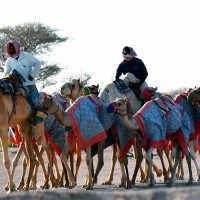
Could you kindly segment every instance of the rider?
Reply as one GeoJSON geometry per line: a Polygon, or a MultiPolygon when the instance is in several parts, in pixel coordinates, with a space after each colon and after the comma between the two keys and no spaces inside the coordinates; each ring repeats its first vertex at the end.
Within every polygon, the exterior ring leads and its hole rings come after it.
{"type": "Polygon", "coordinates": [[[14,40],[10,40],[5,46],[5,48],[7,59],[5,63],[5,76],[12,73],[13,70],[16,70],[23,78],[23,84],[26,88],[28,91],[28,98],[30,102],[34,114],[36,115],[37,112],[40,106],[39,95],[39,93],[34,80],[38,75],[40,71],[41,67],[41,62],[31,54],[20,49],[20,44],[18,41],[14,40]]]}
{"type": "Polygon", "coordinates": [[[115,79],[118,80],[122,74],[127,75],[126,79],[129,80],[130,80],[129,85],[131,89],[136,90],[142,90],[147,87],[147,83],[145,81],[148,75],[147,69],[146,68],[142,60],[138,58],[136,53],[133,49],[132,47],[126,46],[123,49],[122,54],[124,59],[119,65],[117,69],[115,79]]]}

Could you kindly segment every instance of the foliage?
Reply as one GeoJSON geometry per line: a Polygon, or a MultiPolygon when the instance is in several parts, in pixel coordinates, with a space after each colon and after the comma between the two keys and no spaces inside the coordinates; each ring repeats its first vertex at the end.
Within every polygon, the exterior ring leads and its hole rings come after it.
{"type": "Polygon", "coordinates": [[[84,74],[79,74],[75,76],[71,76],[68,78],[66,79],[69,81],[71,81],[73,79],[80,79],[80,83],[83,87],[87,85],[88,85],[89,80],[91,79],[91,75],[87,73],[82,73],[84,74]]]}
{"type": "Polygon", "coordinates": [[[42,88],[40,89],[46,88],[44,87],[48,86],[52,85],[56,83],[55,80],[50,79],[53,78],[51,77],[58,74],[61,70],[60,66],[59,68],[56,64],[52,65],[48,65],[45,67],[41,69],[40,76],[39,75],[36,79],[36,81],[40,81],[38,82],[42,83],[42,88]]]}

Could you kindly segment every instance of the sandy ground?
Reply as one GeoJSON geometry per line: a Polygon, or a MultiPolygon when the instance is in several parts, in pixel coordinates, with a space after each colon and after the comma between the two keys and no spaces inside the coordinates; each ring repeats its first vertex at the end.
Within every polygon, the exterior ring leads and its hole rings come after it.
{"type": "MultiPolygon", "coordinates": [[[[177,182],[173,187],[169,188],[163,183],[163,179],[161,176],[160,178],[156,177],[157,185],[153,188],[149,188],[146,184],[142,184],[137,182],[136,186],[132,188],[127,190],[123,188],[119,188],[120,178],[121,177],[119,164],[117,163],[115,171],[114,176],[113,184],[109,186],[100,185],[108,176],[111,164],[112,148],[108,147],[105,151],[104,160],[104,166],[98,178],[98,184],[94,186],[94,189],[90,191],[85,191],[82,187],[87,170],[85,162],[85,153],[82,154],[82,162],[78,176],[77,186],[73,189],[59,188],[52,188],[48,190],[41,190],[39,187],[43,182],[43,178],[41,168],[39,170],[38,179],[38,189],[33,191],[25,192],[20,192],[18,191],[11,194],[7,194],[4,190],[7,180],[6,172],[2,164],[0,166],[0,199],[22,199],[26,200],[37,199],[47,199],[51,200],[70,199],[85,199],[89,200],[108,199],[115,199],[119,200],[128,199],[138,199],[145,200],[156,199],[160,200],[175,199],[182,199],[180,200],[189,199],[200,199],[200,183],[195,181],[190,187],[186,185],[188,178],[188,172],[187,165],[184,159],[185,180],[177,182]]],[[[21,176],[22,157],[19,162],[19,165],[16,169],[14,177],[14,181],[17,187],[21,176]]],[[[134,158],[130,157],[129,160],[129,167],[130,175],[132,176],[135,164],[134,158]]],[[[12,161],[13,158],[17,150],[16,148],[11,148],[9,154],[12,161]]],[[[159,166],[161,166],[159,158],[155,155],[154,160],[159,166]]],[[[192,164],[194,180],[196,179],[196,173],[193,162],[192,164]]],[[[3,156],[1,151],[0,156],[0,162],[2,163],[2,158],[3,156]]],[[[198,164],[200,161],[200,156],[198,156],[198,164]]],[[[97,159],[95,156],[94,161],[96,164],[97,159]]],[[[61,164],[58,157],[59,167],[61,164]]],[[[46,157],[44,157],[44,158],[46,162],[46,157]]]]}

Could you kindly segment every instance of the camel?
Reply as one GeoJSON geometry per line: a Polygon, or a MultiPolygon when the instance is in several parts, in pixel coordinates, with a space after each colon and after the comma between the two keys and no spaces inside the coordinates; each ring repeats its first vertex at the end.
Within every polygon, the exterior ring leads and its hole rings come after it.
{"type": "MultiPolygon", "coordinates": [[[[72,101],[72,102],[79,97],[79,96],[84,94],[84,89],[86,89],[82,87],[80,83],[80,80],[74,79],[72,81],[64,84],[61,88],[61,94],[66,97],[69,97],[72,101]]],[[[98,175],[104,164],[103,159],[103,152],[105,145],[105,141],[101,141],[98,145],[98,161],[97,165],[93,178],[93,184],[97,183],[97,179],[98,175]]],[[[120,186],[129,188],[130,186],[130,184],[129,179],[123,178],[126,177],[124,169],[124,162],[127,160],[119,159],[122,167],[122,175],[123,173],[122,180],[120,186]]],[[[96,86],[94,85],[88,87],[86,93],[89,93],[87,94],[91,93],[96,95],[99,94],[99,85],[96,86]],[[88,88],[90,91],[88,92],[88,88]]],[[[75,178],[77,177],[77,173],[80,166],[81,160],[81,153],[82,152],[78,151],[77,161],[76,165],[76,169],[75,178]]],[[[125,167],[126,173],[128,173],[128,170],[126,164],[125,167]]],[[[117,146],[115,145],[114,145],[115,147],[117,146]]]]}
{"type": "Polygon", "coordinates": [[[177,138],[174,141],[176,152],[175,163],[173,169],[171,178],[167,184],[170,186],[173,184],[176,179],[176,168],[181,158],[181,148],[182,150],[182,155],[186,154],[187,161],[189,170],[189,179],[188,183],[190,184],[192,181],[191,159],[190,154],[187,147],[189,141],[190,129],[190,125],[189,118],[186,112],[184,112],[182,108],[168,97],[162,96],[152,101],[150,101],[145,104],[132,118],[128,118],[127,113],[127,98],[120,98],[115,101],[115,105],[118,112],[125,126],[131,130],[132,130],[133,134],[137,135],[141,134],[143,138],[146,151],[146,160],[148,164],[148,173],[150,176],[150,181],[149,185],[153,187],[155,183],[154,175],[152,171],[152,153],[153,149],[159,146],[164,146],[166,141],[166,133],[169,132],[168,137],[174,136],[177,138]],[[179,138],[184,139],[180,142],[179,138]],[[141,133],[138,132],[140,129],[141,133]],[[165,116],[167,112],[167,117],[165,116]],[[186,142],[184,144],[183,140],[186,142]]]}
{"type": "MultiPolygon", "coordinates": [[[[122,98],[127,97],[128,99],[128,109],[129,115],[133,115],[134,114],[142,107],[143,103],[141,99],[137,98],[135,94],[132,92],[128,86],[128,82],[122,79],[120,85],[124,85],[124,90],[120,91],[119,90],[114,82],[108,84],[103,88],[99,94],[99,98],[108,103],[114,101],[117,97],[122,98]]],[[[134,145],[135,156],[136,160],[136,164],[133,176],[132,177],[131,181],[134,186],[138,170],[140,167],[141,173],[141,181],[145,181],[145,174],[143,171],[141,167],[141,163],[143,159],[142,149],[136,139],[136,143],[134,145]]],[[[117,160],[116,153],[117,152],[116,145],[113,145],[113,150],[112,165],[111,170],[108,177],[104,183],[102,184],[107,185],[108,185],[112,183],[114,171],[114,168],[117,160]]],[[[124,172],[124,168],[122,164],[120,164],[121,170],[122,170],[121,185],[124,185],[126,180],[125,174],[124,172]]],[[[154,164],[153,166],[155,171],[158,176],[162,176],[162,171],[154,164]]],[[[162,162],[163,167],[163,171],[164,179],[166,180],[168,179],[168,175],[167,170],[165,170],[164,162],[162,162]]],[[[149,87],[149,91],[153,94],[152,95],[156,92],[157,88],[155,88],[149,87]]],[[[159,150],[158,154],[162,161],[162,153],[159,150]]]]}
{"type": "MultiPolygon", "coordinates": [[[[195,100],[196,102],[200,101],[198,99],[200,95],[198,93],[200,90],[199,88],[194,90],[190,88],[189,90],[180,94],[178,94],[175,98],[175,102],[179,104],[183,108],[185,109],[188,114],[191,124],[191,133],[189,142],[189,146],[191,157],[195,165],[197,174],[197,181],[199,181],[200,179],[200,169],[197,162],[196,157],[195,150],[195,146],[198,146],[198,131],[199,133],[198,118],[200,109],[199,108],[198,109],[199,105],[195,106],[195,100]],[[196,92],[195,98],[192,98],[190,102],[186,99],[196,92]]],[[[177,176],[178,179],[184,179],[184,173],[182,164],[184,163],[180,162],[179,164],[177,176]]]]}
{"type": "MultiPolygon", "coordinates": [[[[59,123],[69,130],[69,129],[74,130],[69,132],[68,137],[62,150],[61,157],[62,161],[65,166],[67,173],[69,177],[69,183],[72,189],[76,184],[75,180],[69,167],[67,163],[67,156],[73,145],[76,142],[81,150],[86,149],[86,162],[88,169],[88,180],[85,186],[86,189],[92,189],[93,187],[91,168],[91,145],[99,142],[104,139],[105,139],[106,135],[105,130],[104,132],[103,127],[99,128],[103,131],[98,133],[97,134],[97,135],[89,140],[84,142],[84,137],[83,135],[79,135],[80,133],[77,128],[77,125],[73,116],[73,114],[77,108],[79,111],[79,107],[86,109],[87,110],[83,113],[87,113],[86,119],[89,115],[89,120],[91,120],[100,125],[100,123],[98,119],[97,118],[96,113],[92,114],[92,116],[90,119],[89,113],[94,112],[93,109],[97,106],[93,103],[89,103],[91,102],[89,98],[87,97],[79,97],[64,113],[63,111],[59,109],[59,107],[53,99],[52,97],[48,96],[44,99],[44,100],[42,104],[42,109],[49,115],[54,114],[54,115],[59,123]],[[76,134],[77,138],[75,136],[76,141],[74,141],[73,138],[76,134]],[[76,133],[73,132],[76,131],[76,133]]],[[[85,123],[87,121],[83,120],[81,122],[85,123]]],[[[90,124],[91,126],[91,121],[90,123],[88,122],[90,124]]],[[[95,128],[97,127],[92,126],[95,128]]]]}
{"type": "MultiPolygon", "coordinates": [[[[15,185],[13,181],[13,176],[10,169],[10,163],[8,153],[7,140],[8,142],[8,131],[9,127],[15,128],[17,125],[19,130],[20,134],[24,139],[26,149],[28,154],[28,159],[29,171],[27,180],[24,189],[28,190],[30,186],[30,183],[34,168],[35,164],[35,160],[31,143],[32,141],[31,131],[33,127],[36,136],[36,140],[41,143],[41,144],[46,150],[47,146],[46,141],[43,134],[44,126],[43,122],[39,123],[35,126],[31,126],[30,120],[32,116],[32,112],[31,107],[28,103],[26,98],[21,94],[15,94],[12,89],[8,89],[8,86],[13,87],[7,81],[12,81],[12,77],[10,78],[1,79],[0,90],[0,105],[1,103],[0,112],[0,125],[1,123],[0,130],[1,134],[0,137],[2,142],[3,158],[3,163],[6,169],[8,177],[8,185],[7,187],[9,192],[15,191],[15,185]]],[[[48,181],[48,177],[45,177],[45,183],[49,182],[48,181]]]]}
{"type": "MultiPolygon", "coordinates": [[[[81,79],[72,79],[72,81],[65,83],[61,88],[61,92],[59,93],[65,97],[70,99],[71,103],[72,103],[78,98],[85,95],[84,92],[84,87],[81,85],[80,80],[81,79]]],[[[80,166],[82,161],[81,157],[81,153],[80,149],[77,144],[76,148],[77,154],[77,158],[75,174],[75,180],[77,180],[77,177],[80,166]]],[[[99,157],[96,171],[100,171],[100,170],[102,167],[102,159],[103,155],[101,149],[104,148],[104,145],[101,141],[98,148],[99,153],[98,155],[99,157]]],[[[97,95],[99,94],[99,84],[95,85],[92,85],[85,88],[87,88],[87,92],[85,93],[97,95]]],[[[73,161],[72,154],[70,154],[71,162],[71,167],[73,173],[73,161]]],[[[95,176],[94,181],[92,182],[96,183],[97,181],[97,176],[95,176]]],[[[93,165],[92,163],[92,167],[93,169],[93,165]]],[[[83,186],[84,187],[85,183],[83,186]]]]}

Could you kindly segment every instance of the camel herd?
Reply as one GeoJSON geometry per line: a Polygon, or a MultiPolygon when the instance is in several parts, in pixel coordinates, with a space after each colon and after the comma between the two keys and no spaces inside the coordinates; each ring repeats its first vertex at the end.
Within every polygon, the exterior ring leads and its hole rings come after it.
{"type": "Polygon", "coordinates": [[[155,171],[157,176],[161,176],[162,172],[154,163],[152,155],[153,149],[157,149],[163,169],[164,182],[166,182],[169,187],[175,182],[176,178],[183,176],[183,172],[176,173],[176,168],[181,169],[182,159],[186,158],[189,171],[189,183],[193,182],[193,177],[191,167],[191,159],[193,160],[197,171],[198,180],[200,177],[200,170],[196,157],[196,151],[198,147],[198,116],[198,110],[200,99],[200,92],[196,88],[195,98],[187,105],[181,104],[180,98],[174,99],[167,95],[161,95],[157,92],[157,88],[147,88],[151,95],[151,99],[142,99],[137,98],[133,91],[126,87],[128,84],[125,80],[121,80],[126,88],[121,92],[114,82],[107,85],[99,92],[99,87],[94,85],[89,87],[90,95],[84,96],[83,87],[76,78],[62,86],[59,95],[52,96],[45,93],[41,93],[41,113],[38,115],[43,119],[35,125],[31,125],[31,108],[26,99],[22,94],[11,94],[3,92],[0,81],[0,102],[2,106],[0,108],[0,135],[2,143],[3,157],[3,163],[7,171],[8,181],[5,190],[11,192],[16,190],[13,180],[13,176],[20,157],[24,153],[23,170],[22,177],[19,185],[16,189],[21,190],[37,189],[37,174],[39,165],[41,165],[44,178],[44,183],[41,188],[48,189],[50,186],[49,179],[52,187],[59,187],[65,183],[66,187],[72,188],[76,186],[77,177],[81,161],[81,152],[84,150],[86,154],[86,163],[88,171],[83,187],[86,189],[92,189],[97,182],[99,172],[102,170],[104,163],[104,150],[108,145],[112,145],[113,149],[113,153],[111,161],[111,170],[107,178],[103,184],[106,185],[112,184],[115,165],[118,159],[121,171],[121,181],[120,186],[127,188],[131,187],[135,184],[138,171],[140,171],[142,182],[148,182],[151,187],[156,184],[154,176],[155,171]],[[20,138],[21,143],[18,143],[18,151],[11,165],[10,164],[8,153],[8,131],[13,132],[15,139],[20,138]],[[134,173],[130,179],[127,157],[128,150],[133,146],[134,151],[135,165],[134,173]],[[47,152],[48,162],[48,169],[45,168],[43,157],[43,152],[47,152]],[[58,167],[55,153],[58,154],[62,164],[62,173],[58,167]],[[93,161],[93,155],[98,157],[97,167],[94,170],[93,161]],[[165,153],[168,161],[168,166],[164,166],[163,153],[165,153]],[[77,156],[76,168],[74,170],[74,156],[77,156]],[[25,174],[28,165],[28,178],[25,181],[25,174]],[[146,162],[145,166],[140,166],[144,158],[146,162]],[[54,174],[53,166],[56,170],[56,176],[54,174]],[[62,103],[57,100],[61,98],[62,103]],[[191,110],[187,107],[190,106],[191,110]]]}

